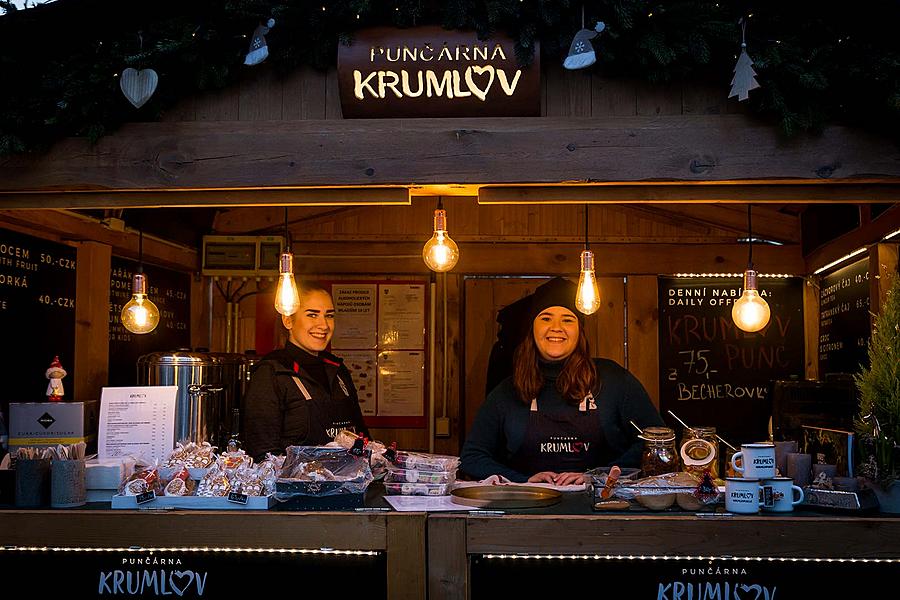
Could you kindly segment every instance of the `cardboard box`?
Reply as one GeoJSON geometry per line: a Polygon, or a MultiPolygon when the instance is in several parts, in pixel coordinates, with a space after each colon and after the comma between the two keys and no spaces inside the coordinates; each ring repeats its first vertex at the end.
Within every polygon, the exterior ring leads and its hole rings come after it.
{"type": "Polygon", "coordinates": [[[53,446],[59,444],[72,444],[83,441],[88,443],[87,453],[96,452],[97,441],[99,401],[89,402],[51,402],[29,403],[10,403],[9,443],[11,451],[18,447],[41,446],[53,446]]]}

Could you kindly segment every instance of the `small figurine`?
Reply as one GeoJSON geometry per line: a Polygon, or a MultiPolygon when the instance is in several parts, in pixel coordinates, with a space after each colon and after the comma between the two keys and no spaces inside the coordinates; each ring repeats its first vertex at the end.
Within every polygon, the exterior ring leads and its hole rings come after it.
{"type": "Polygon", "coordinates": [[[67,374],[60,362],[58,356],[55,356],[50,366],[46,371],[46,376],[49,380],[48,387],[46,393],[49,401],[61,401],[64,395],[64,390],[62,380],[67,374]]]}

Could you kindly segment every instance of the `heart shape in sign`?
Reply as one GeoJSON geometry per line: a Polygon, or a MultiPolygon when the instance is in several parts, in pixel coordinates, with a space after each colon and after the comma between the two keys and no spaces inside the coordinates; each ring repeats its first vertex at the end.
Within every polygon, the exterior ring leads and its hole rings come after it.
{"type": "Polygon", "coordinates": [[[478,66],[472,66],[466,69],[465,74],[466,84],[471,92],[482,101],[486,101],[486,96],[493,83],[495,76],[495,70],[493,66],[489,65],[484,67],[478,66]],[[486,85],[482,88],[477,85],[472,74],[481,76],[488,73],[489,77],[486,85]]]}
{"type": "Polygon", "coordinates": [[[735,588],[735,598],[738,598],[737,590],[739,589],[745,592],[752,590],[756,592],[755,597],[751,600],[758,600],[764,596],[762,588],[759,584],[756,584],[749,586],[745,584],[741,584],[735,588]]]}
{"type": "Polygon", "coordinates": [[[152,69],[138,70],[131,68],[127,68],[121,73],[120,83],[120,87],[125,97],[138,109],[147,102],[156,90],[158,83],[158,74],[152,69]]]}
{"type": "Polygon", "coordinates": [[[169,581],[171,589],[179,596],[183,596],[188,587],[193,583],[195,576],[194,571],[174,571],[170,573],[169,581]]]}

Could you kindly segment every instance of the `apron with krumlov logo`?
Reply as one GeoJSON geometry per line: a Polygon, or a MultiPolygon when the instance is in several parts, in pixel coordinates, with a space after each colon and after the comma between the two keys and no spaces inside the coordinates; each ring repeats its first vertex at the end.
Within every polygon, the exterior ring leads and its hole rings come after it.
{"type": "Polygon", "coordinates": [[[583,472],[598,465],[601,449],[605,444],[605,438],[596,412],[597,408],[592,392],[580,402],[578,413],[566,415],[549,415],[539,411],[537,399],[532,399],[527,426],[521,446],[511,457],[511,468],[529,476],[542,471],[563,472],[583,472]]]}

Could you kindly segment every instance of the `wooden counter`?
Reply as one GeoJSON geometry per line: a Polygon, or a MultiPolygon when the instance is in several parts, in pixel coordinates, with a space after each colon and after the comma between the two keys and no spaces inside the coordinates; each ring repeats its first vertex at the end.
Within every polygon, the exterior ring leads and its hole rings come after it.
{"type": "MultiPolygon", "coordinates": [[[[467,599],[473,594],[473,564],[489,555],[571,555],[579,557],[573,564],[597,561],[596,570],[616,568],[599,564],[605,559],[642,557],[700,559],[848,559],[867,564],[816,566],[821,569],[869,567],[868,561],[883,569],[897,569],[900,562],[900,519],[880,516],[837,516],[800,512],[782,515],[737,516],[677,513],[598,513],[564,514],[566,506],[536,514],[480,515],[456,513],[369,513],[334,512],[298,513],[279,511],[257,512],[82,510],[0,510],[0,548],[26,550],[54,548],[231,549],[304,549],[365,550],[383,553],[385,558],[386,596],[392,599],[423,599],[442,599],[467,599]]],[[[547,567],[548,561],[529,561],[535,572],[547,567]]],[[[350,580],[347,585],[365,587],[367,582],[350,580]]]]}
{"type": "Polygon", "coordinates": [[[186,548],[320,549],[377,551],[386,555],[387,598],[425,599],[426,562],[425,557],[426,514],[422,513],[366,513],[332,512],[298,513],[278,511],[172,511],[86,510],[16,510],[0,510],[0,547],[42,548],[186,548]]]}
{"type": "MultiPolygon", "coordinates": [[[[900,559],[900,518],[841,516],[796,513],[783,515],[730,516],[662,513],[598,514],[508,514],[500,516],[433,514],[428,516],[428,578],[430,599],[465,599],[472,595],[471,567],[473,558],[485,555],[597,555],[601,557],[709,557],[866,559],[900,559]]],[[[890,561],[895,573],[898,566],[890,561]]]]}

